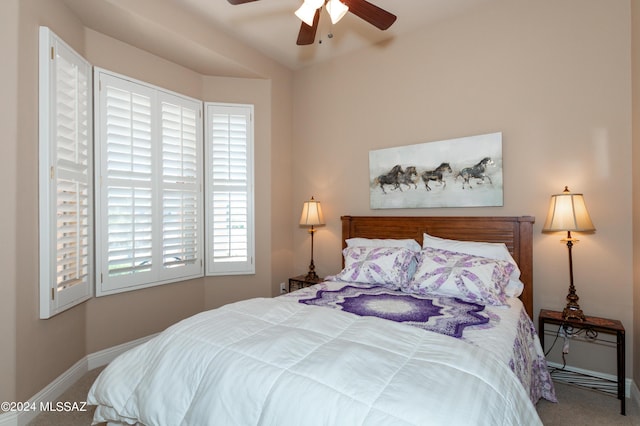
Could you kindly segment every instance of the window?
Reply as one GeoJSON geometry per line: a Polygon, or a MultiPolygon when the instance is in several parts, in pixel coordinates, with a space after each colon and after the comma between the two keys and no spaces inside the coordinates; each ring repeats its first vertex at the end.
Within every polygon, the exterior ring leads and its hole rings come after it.
{"type": "Polygon", "coordinates": [[[39,78],[40,83],[39,116],[39,157],[40,297],[40,318],[48,318],[90,298],[93,293],[93,219],[92,200],[93,196],[91,86],[91,65],[46,27],[40,27],[40,51],[39,78]]]}
{"type": "Polygon", "coordinates": [[[205,265],[208,275],[254,274],[253,105],[207,104],[203,120],[203,102],[98,68],[91,70],[92,66],[47,28],[40,27],[40,183],[40,318],[48,318],[93,296],[100,296],[204,276],[205,265]]]}
{"type": "Polygon", "coordinates": [[[96,128],[96,222],[97,296],[198,277],[203,275],[202,178],[202,105],[200,101],[165,91],[156,87],[96,68],[95,72],[96,128]]]}
{"type": "Polygon", "coordinates": [[[207,256],[207,275],[255,274],[254,247],[253,140],[253,106],[247,105],[206,103],[206,119],[207,205],[207,232],[206,236],[207,256]]]}

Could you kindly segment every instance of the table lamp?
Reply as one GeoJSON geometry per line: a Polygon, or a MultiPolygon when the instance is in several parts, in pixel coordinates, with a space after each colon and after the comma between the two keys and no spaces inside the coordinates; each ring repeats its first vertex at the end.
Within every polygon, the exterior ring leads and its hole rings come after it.
{"type": "Polygon", "coordinates": [[[563,318],[568,319],[585,320],[585,316],[578,303],[579,298],[574,285],[572,257],[572,249],[574,242],[579,241],[571,236],[571,231],[582,232],[594,231],[595,228],[588,213],[584,199],[583,194],[571,193],[566,185],[564,191],[559,194],[552,195],[548,213],[542,232],[549,232],[566,231],[568,236],[560,241],[566,241],[569,257],[569,263],[570,281],[569,292],[566,298],[567,304],[563,311],[563,318]]]}
{"type": "Polygon", "coordinates": [[[308,272],[306,276],[306,280],[317,280],[318,276],[315,271],[315,267],[313,257],[313,239],[315,231],[314,226],[324,225],[324,219],[321,207],[320,202],[315,200],[313,195],[309,201],[304,202],[300,221],[300,225],[310,227],[309,232],[311,235],[311,259],[308,272]]]}

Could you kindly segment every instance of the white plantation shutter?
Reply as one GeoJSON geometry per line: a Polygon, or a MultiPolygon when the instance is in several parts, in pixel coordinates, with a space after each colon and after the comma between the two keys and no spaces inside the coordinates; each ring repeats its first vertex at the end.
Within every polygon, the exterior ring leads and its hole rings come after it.
{"type": "MultiPolygon", "coordinates": [[[[104,150],[106,157],[102,176],[106,207],[107,242],[105,256],[107,267],[102,276],[103,281],[105,271],[110,277],[123,276],[132,276],[139,272],[150,272],[152,264],[152,186],[151,99],[153,92],[148,89],[127,84],[125,89],[114,86],[110,77],[104,77],[102,81],[105,106],[103,123],[106,134],[104,150]],[[137,89],[138,93],[132,91],[137,89]]],[[[137,274],[138,280],[150,279],[137,274]]]]}
{"type": "Polygon", "coordinates": [[[98,295],[108,294],[202,276],[202,169],[201,102],[166,92],[152,86],[98,69],[95,78],[99,82],[96,92],[96,132],[97,142],[96,163],[100,170],[99,180],[96,184],[97,222],[98,295]]]}
{"type": "Polygon", "coordinates": [[[166,100],[161,103],[163,148],[162,155],[162,216],[163,264],[165,268],[171,269],[180,267],[195,266],[200,272],[202,255],[201,251],[202,229],[200,211],[202,207],[201,174],[202,154],[200,109],[194,109],[193,105],[184,104],[179,98],[166,96],[166,100]]]}
{"type": "Polygon", "coordinates": [[[253,107],[249,105],[206,104],[206,144],[208,188],[207,193],[207,275],[238,274],[255,274],[254,255],[254,209],[253,180],[253,107]]]}
{"type": "Polygon", "coordinates": [[[40,27],[40,34],[40,184],[40,318],[48,318],[82,302],[92,296],[93,257],[92,162],[91,65],[68,46],[46,27],[40,27]]]}

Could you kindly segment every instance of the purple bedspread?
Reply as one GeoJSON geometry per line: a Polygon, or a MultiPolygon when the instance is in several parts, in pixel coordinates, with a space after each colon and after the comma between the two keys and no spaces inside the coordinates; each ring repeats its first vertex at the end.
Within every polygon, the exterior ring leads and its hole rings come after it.
{"type": "Polygon", "coordinates": [[[406,294],[379,286],[363,287],[358,287],[347,285],[338,290],[318,290],[315,297],[300,299],[300,303],[319,306],[327,306],[363,316],[373,316],[402,323],[458,338],[462,337],[464,329],[468,326],[480,325],[489,323],[489,317],[480,313],[486,308],[482,305],[463,301],[456,298],[436,298],[425,296],[406,294]]]}

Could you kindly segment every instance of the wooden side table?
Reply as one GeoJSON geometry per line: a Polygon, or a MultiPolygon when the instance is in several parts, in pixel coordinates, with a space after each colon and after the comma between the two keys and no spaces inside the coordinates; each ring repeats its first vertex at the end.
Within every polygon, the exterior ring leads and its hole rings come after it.
{"type": "Polygon", "coordinates": [[[599,332],[607,334],[616,335],[617,361],[617,396],[621,403],[621,414],[626,416],[625,409],[625,401],[626,397],[625,386],[625,330],[621,322],[617,320],[595,317],[586,317],[585,321],[570,319],[566,320],[562,318],[562,312],[542,309],[539,314],[539,336],[541,345],[544,352],[544,325],[545,323],[558,325],[565,328],[570,327],[580,330],[584,330],[598,333],[599,332]]]}
{"type": "Polygon", "coordinates": [[[324,280],[321,276],[316,279],[307,279],[305,275],[300,275],[295,277],[289,278],[289,292],[301,289],[321,282],[324,280]]]}

